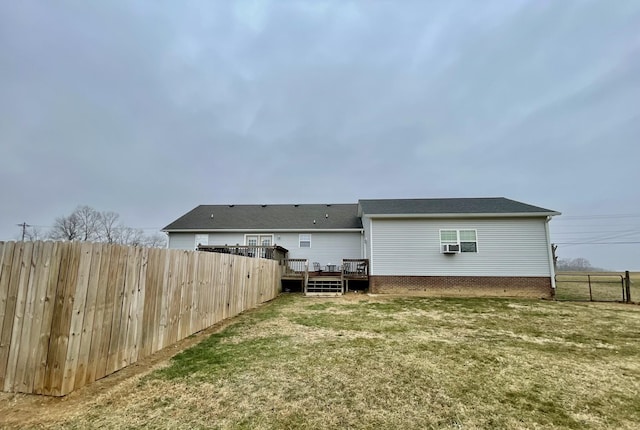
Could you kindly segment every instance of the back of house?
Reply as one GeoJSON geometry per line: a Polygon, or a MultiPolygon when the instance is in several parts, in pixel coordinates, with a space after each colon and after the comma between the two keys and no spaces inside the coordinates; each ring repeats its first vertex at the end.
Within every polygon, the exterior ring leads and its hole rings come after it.
{"type": "Polygon", "coordinates": [[[200,205],[162,229],[168,233],[170,248],[240,253],[249,257],[271,257],[276,254],[267,250],[273,247],[282,255],[283,265],[291,273],[299,273],[305,266],[308,279],[301,278],[305,283],[314,282],[314,277],[324,277],[327,284],[332,274],[335,287],[339,281],[343,293],[350,274],[368,282],[369,292],[421,295],[502,296],[551,297],[554,291],[554,273],[548,223],[558,212],[504,198],[402,199],[361,200],[355,204],[200,205]]]}

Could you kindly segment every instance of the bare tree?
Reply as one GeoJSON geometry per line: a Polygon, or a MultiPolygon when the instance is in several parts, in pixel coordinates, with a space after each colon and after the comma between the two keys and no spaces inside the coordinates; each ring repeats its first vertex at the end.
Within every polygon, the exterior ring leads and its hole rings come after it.
{"type": "Polygon", "coordinates": [[[74,212],[68,216],[59,217],[55,219],[54,224],[49,233],[49,238],[55,240],[62,240],[71,241],[78,240],[80,234],[80,223],[74,212]]]}
{"type": "Polygon", "coordinates": [[[137,246],[142,246],[144,239],[144,234],[142,230],[129,227],[118,227],[116,235],[116,243],[124,245],[137,246]]]}
{"type": "Polygon", "coordinates": [[[95,241],[133,246],[156,247],[166,247],[166,238],[160,234],[145,235],[142,229],[133,228],[125,226],[119,222],[120,217],[118,213],[110,211],[99,212],[87,205],[78,206],[69,216],[56,218],[54,225],[48,235],[50,239],[56,240],[79,241],[95,241]]]}
{"type": "Polygon", "coordinates": [[[110,211],[100,212],[99,225],[99,235],[100,240],[108,243],[112,243],[116,242],[118,228],[119,228],[118,224],[119,216],[120,215],[115,212],[110,211]]]}
{"type": "Polygon", "coordinates": [[[147,247],[156,248],[167,248],[167,240],[166,236],[160,233],[153,233],[155,234],[145,236],[143,242],[143,246],[147,247]]]}
{"type": "Polygon", "coordinates": [[[592,266],[590,262],[585,258],[579,257],[573,259],[567,258],[558,260],[558,271],[592,271],[603,270],[592,266]]]}
{"type": "Polygon", "coordinates": [[[98,233],[101,215],[96,210],[86,205],[82,206],[78,206],[73,212],[79,221],[80,229],[80,233],[79,240],[84,241],[89,241],[98,240],[99,236],[98,233]]]}
{"type": "Polygon", "coordinates": [[[24,231],[24,235],[21,233],[15,236],[15,241],[34,241],[45,240],[46,236],[39,227],[35,226],[25,226],[24,231]]]}
{"type": "Polygon", "coordinates": [[[44,235],[42,231],[39,227],[33,226],[31,226],[25,230],[25,240],[30,241],[37,241],[42,240],[44,239],[44,235]]]}

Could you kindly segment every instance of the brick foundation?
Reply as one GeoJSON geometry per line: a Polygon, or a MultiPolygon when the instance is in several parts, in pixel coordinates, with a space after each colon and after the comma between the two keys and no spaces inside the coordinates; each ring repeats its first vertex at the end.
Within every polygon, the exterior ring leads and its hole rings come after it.
{"type": "Polygon", "coordinates": [[[550,277],[485,277],[479,276],[475,277],[459,276],[370,276],[370,292],[376,294],[396,294],[425,296],[490,297],[516,297],[539,298],[553,298],[553,291],[550,277]]]}

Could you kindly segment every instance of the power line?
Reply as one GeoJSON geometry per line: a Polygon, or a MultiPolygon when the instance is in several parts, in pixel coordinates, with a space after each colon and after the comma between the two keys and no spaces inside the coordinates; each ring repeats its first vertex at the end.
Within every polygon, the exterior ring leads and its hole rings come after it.
{"type": "MultiPolygon", "coordinates": [[[[159,231],[163,228],[161,227],[133,227],[123,226],[129,228],[143,230],[155,230],[159,231]]],[[[49,229],[49,228],[53,228],[56,226],[42,225],[27,225],[27,227],[33,227],[49,229]]],[[[20,226],[23,224],[17,224],[20,226]]]]}
{"type": "Polygon", "coordinates": [[[595,214],[591,215],[564,215],[553,220],[556,221],[564,221],[587,220],[613,219],[632,218],[640,218],[640,214],[595,214]]]}
{"type": "Polygon", "coordinates": [[[611,242],[554,242],[555,244],[560,245],[600,245],[621,244],[640,244],[640,241],[615,241],[611,242]]]}

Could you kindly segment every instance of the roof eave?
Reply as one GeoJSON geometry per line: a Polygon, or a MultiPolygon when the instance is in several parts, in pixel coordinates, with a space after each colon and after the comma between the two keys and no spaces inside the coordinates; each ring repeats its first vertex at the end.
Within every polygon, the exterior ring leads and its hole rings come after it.
{"type": "Polygon", "coordinates": [[[271,228],[267,229],[263,228],[257,229],[252,228],[234,229],[197,228],[169,229],[160,230],[169,233],[182,233],[205,232],[221,232],[225,233],[244,232],[267,232],[271,233],[276,232],[302,232],[300,231],[309,232],[359,232],[363,231],[363,228],[357,227],[352,228],[299,228],[293,229],[271,228]]]}
{"type": "Polygon", "coordinates": [[[364,214],[364,216],[371,218],[504,218],[523,217],[521,218],[530,217],[545,217],[561,215],[560,212],[551,211],[549,212],[528,212],[506,213],[439,213],[429,214],[421,213],[409,214],[405,213],[401,214],[364,214]]]}

